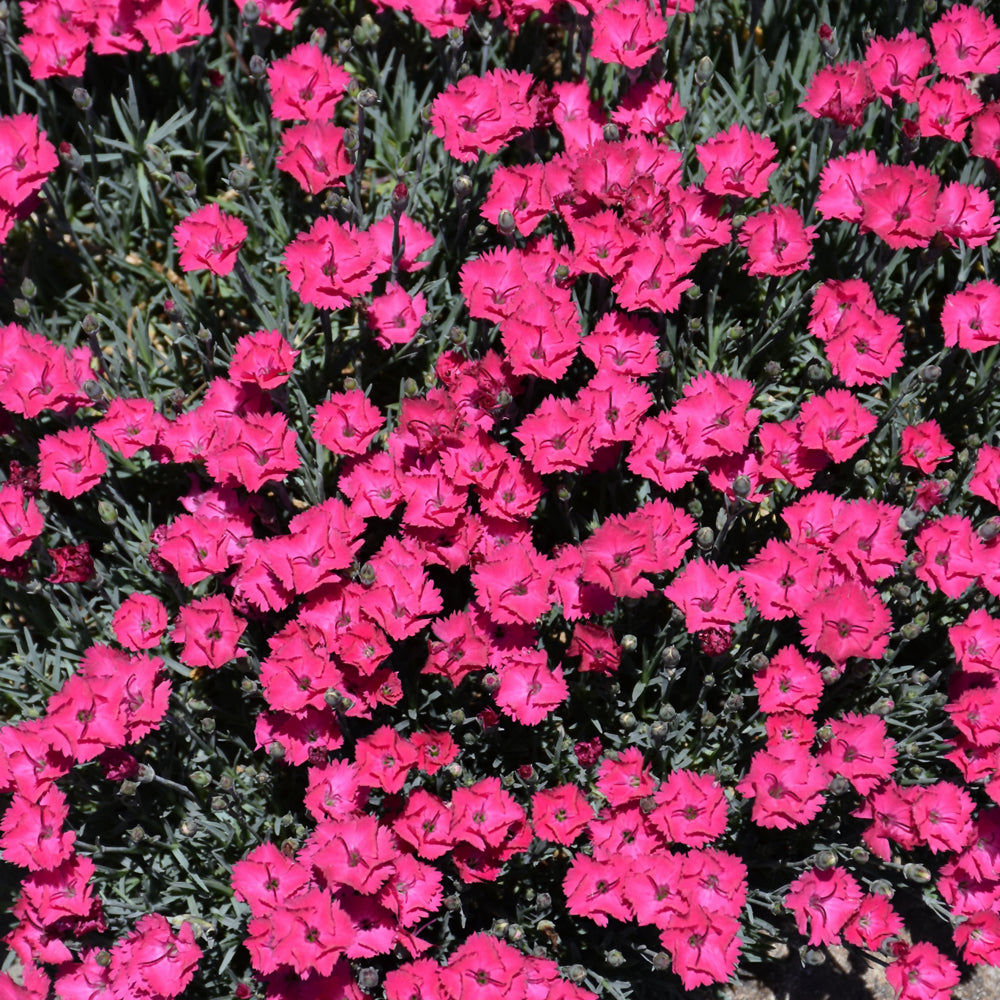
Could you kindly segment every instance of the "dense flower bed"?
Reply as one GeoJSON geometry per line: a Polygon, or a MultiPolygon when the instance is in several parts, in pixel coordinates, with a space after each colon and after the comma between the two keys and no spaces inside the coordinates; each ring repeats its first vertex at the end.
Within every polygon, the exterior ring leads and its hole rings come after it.
{"type": "Polygon", "coordinates": [[[944,1000],[969,964],[1000,964],[1000,472],[995,190],[1000,162],[1000,27],[974,5],[857,9],[833,26],[782,0],[741,8],[713,1],[349,3],[143,1],[92,5],[35,0],[2,10],[5,81],[0,86],[0,433],[0,846],[9,893],[0,997],[259,997],[632,998],[722,984],[783,941],[813,964],[838,943],[884,964],[898,1000],[944,1000]]]}

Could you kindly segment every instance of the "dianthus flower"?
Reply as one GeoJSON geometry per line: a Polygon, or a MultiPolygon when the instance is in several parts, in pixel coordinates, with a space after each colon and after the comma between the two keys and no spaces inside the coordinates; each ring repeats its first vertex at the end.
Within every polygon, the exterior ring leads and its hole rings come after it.
{"type": "Polygon", "coordinates": [[[687,632],[693,633],[712,628],[719,628],[742,621],[745,616],[745,608],[739,592],[739,573],[702,559],[695,559],[688,563],[684,568],[664,590],[664,595],[684,612],[687,632]]]}
{"type": "Polygon", "coordinates": [[[234,658],[246,658],[246,652],[237,648],[237,644],[247,626],[247,621],[236,615],[229,600],[223,595],[215,595],[191,602],[180,609],[172,634],[173,642],[185,643],[177,658],[190,667],[219,668],[234,658]]]}
{"type": "Polygon", "coordinates": [[[654,794],[655,806],[648,814],[650,820],[667,841],[680,844],[690,848],[701,848],[720,836],[727,829],[728,807],[724,792],[716,777],[711,774],[700,774],[696,771],[681,769],[670,773],[654,794]]]}
{"type": "Polygon", "coordinates": [[[161,54],[174,52],[183,47],[195,44],[199,38],[212,33],[212,19],[208,9],[196,0],[159,0],[135,20],[135,29],[147,42],[152,53],[161,54]]]}
{"type": "Polygon", "coordinates": [[[376,277],[386,269],[379,259],[378,250],[370,234],[339,223],[331,217],[320,217],[308,231],[299,233],[286,249],[283,261],[293,288],[305,302],[326,309],[344,309],[355,296],[363,295],[371,289],[376,277]]]}
{"type": "Polygon", "coordinates": [[[825,66],[815,73],[810,83],[806,97],[798,106],[815,118],[829,118],[838,125],[856,127],[862,124],[865,110],[875,97],[875,91],[865,65],[859,61],[825,66]]]}
{"type": "Polygon", "coordinates": [[[663,79],[655,84],[648,81],[637,82],[630,87],[611,116],[613,122],[633,133],[658,136],[663,134],[667,127],[683,119],[685,111],[672,84],[663,79]]]}
{"type": "Polygon", "coordinates": [[[659,14],[659,4],[652,8],[648,0],[616,0],[611,5],[600,7],[592,19],[593,36],[590,55],[601,62],[618,64],[633,69],[646,65],[667,33],[667,20],[659,14]]]}
{"type": "Polygon", "coordinates": [[[892,622],[889,612],[874,588],[849,580],[832,587],[812,600],[800,616],[804,644],[810,651],[822,653],[827,656],[836,664],[842,664],[852,657],[879,658],[887,649],[892,622]]]}
{"type": "Polygon", "coordinates": [[[842,462],[853,456],[864,444],[868,435],[877,427],[877,418],[861,404],[855,396],[847,390],[831,389],[824,394],[814,396],[802,405],[799,416],[801,422],[800,439],[804,446],[825,452],[835,462],[842,462]]]}
{"type": "Polygon", "coordinates": [[[74,498],[94,488],[100,481],[107,469],[108,464],[95,436],[89,428],[77,427],[47,435],[39,443],[40,488],[53,491],[66,498],[74,498]]]}
{"type": "Polygon", "coordinates": [[[805,934],[808,926],[810,945],[831,945],[840,943],[840,932],[855,912],[863,897],[863,893],[856,880],[839,866],[823,870],[816,867],[793,880],[783,904],[794,914],[799,932],[805,934]]]}
{"type": "Polygon", "coordinates": [[[891,107],[895,96],[899,96],[904,103],[914,103],[929,77],[920,77],[919,73],[931,60],[931,50],[927,42],[908,29],[904,29],[891,40],[876,36],[868,44],[865,56],[865,64],[876,93],[886,105],[891,107]]]}
{"type": "Polygon", "coordinates": [[[217,204],[211,203],[198,209],[183,219],[173,230],[174,240],[180,253],[180,266],[184,271],[207,270],[216,275],[225,276],[232,272],[236,264],[237,255],[247,236],[246,226],[238,219],[221,211],[217,204]]]}
{"type": "Polygon", "coordinates": [[[839,719],[830,720],[832,735],[817,754],[817,758],[831,773],[846,778],[860,795],[865,796],[877,788],[893,774],[897,758],[896,743],[887,734],[885,720],[879,716],[846,713],[839,719]]]}
{"type": "Polygon", "coordinates": [[[346,92],[352,77],[341,67],[336,65],[315,44],[303,43],[294,48],[289,55],[274,62],[267,73],[272,95],[271,113],[273,118],[281,120],[302,120],[326,122],[333,118],[337,102],[346,92]]]}
{"type": "Polygon", "coordinates": [[[800,214],[789,206],[779,205],[766,211],[760,212],[748,218],[738,233],[738,241],[746,250],[748,255],[747,270],[751,276],[785,276],[809,267],[816,227],[806,227],[800,214]]]}
{"type": "Polygon", "coordinates": [[[529,93],[535,81],[530,73],[498,69],[487,73],[482,77],[468,76],[438,94],[431,107],[431,127],[441,139],[448,153],[461,162],[475,162],[482,153],[493,153],[536,124],[540,108],[539,99],[529,93]]]}
{"type": "Polygon", "coordinates": [[[900,460],[903,465],[915,468],[925,474],[932,474],[939,464],[952,456],[955,447],[945,438],[937,421],[929,420],[903,428],[901,435],[900,460]]]}
{"type": "Polygon", "coordinates": [[[957,246],[960,239],[968,247],[984,246],[989,243],[1000,229],[1000,220],[993,213],[995,206],[992,197],[983,189],[955,181],[942,190],[938,200],[937,225],[941,234],[945,236],[952,246],[957,246]]]}
{"type": "Polygon", "coordinates": [[[754,800],[752,819],[755,824],[764,828],[787,829],[809,822],[818,814],[822,807],[828,782],[828,772],[804,751],[797,751],[793,754],[778,756],[765,748],[754,753],[747,775],[737,784],[736,789],[743,796],[754,800]]]}
{"type": "Polygon", "coordinates": [[[703,185],[706,191],[718,195],[733,195],[737,197],[758,197],[767,193],[769,177],[777,167],[777,148],[773,141],[738,124],[734,124],[727,131],[718,133],[696,148],[697,159],[707,173],[703,185]]]}
{"type": "Polygon", "coordinates": [[[563,889],[566,896],[567,910],[572,916],[584,916],[601,927],[607,927],[609,917],[628,922],[632,916],[631,909],[626,899],[627,883],[631,875],[627,861],[621,858],[599,861],[582,854],[576,854],[563,881],[563,889]]]}
{"type": "Polygon", "coordinates": [[[926,247],[938,230],[937,217],[940,180],[924,166],[892,165],[879,165],[869,178],[862,194],[861,231],[874,233],[893,249],[926,247]]]}
{"type": "Polygon", "coordinates": [[[986,567],[986,551],[970,520],[962,515],[946,515],[923,526],[914,541],[920,557],[916,569],[916,576],[933,588],[954,599],[960,598],[976,580],[986,567]]]}
{"type": "Polygon", "coordinates": [[[973,283],[960,290],[945,296],[941,317],[945,347],[957,346],[974,353],[981,351],[1000,343],[1000,286],[985,279],[973,283]]]}
{"type": "Polygon", "coordinates": [[[168,625],[168,616],[166,608],[158,598],[150,594],[133,593],[124,600],[112,618],[112,627],[116,639],[125,647],[134,651],[154,648],[159,645],[168,625]]]}
{"type": "Polygon", "coordinates": [[[818,707],[823,688],[823,684],[818,663],[805,657],[793,646],[784,646],[772,656],[767,666],[754,674],[754,683],[758,692],[760,712],[769,713],[785,711],[796,711],[810,716],[818,707]]]}
{"type": "Polygon", "coordinates": [[[983,103],[961,80],[941,79],[922,88],[918,96],[918,126],[923,137],[939,136],[955,142],[960,142],[964,140],[970,119],[982,109],[983,103]]]}
{"type": "Polygon", "coordinates": [[[22,556],[28,551],[34,539],[41,535],[44,528],[44,519],[33,497],[27,495],[23,487],[9,482],[0,485],[0,561],[10,561],[22,556]]]}
{"type": "Polygon", "coordinates": [[[133,931],[112,947],[109,967],[114,996],[171,997],[180,995],[193,978],[195,970],[203,952],[195,941],[192,925],[184,920],[176,935],[165,917],[159,914],[147,914],[139,919],[133,931]]]}
{"type": "Polygon", "coordinates": [[[912,945],[900,940],[893,945],[894,960],[885,969],[886,980],[895,991],[896,1000],[948,1000],[953,987],[959,983],[961,976],[956,965],[931,944],[922,942],[912,945]]]}
{"type": "Polygon", "coordinates": [[[47,140],[45,131],[40,131],[37,115],[25,114],[0,117],[0,202],[13,207],[21,204],[42,187],[49,174],[55,170],[59,163],[55,147],[47,140]]]}
{"type": "Polygon", "coordinates": [[[941,72],[948,76],[965,78],[976,75],[990,75],[1000,70],[1000,31],[991,17],[972,5],[961,4],[953,6],[930,26],[930,35],[935,51],[935,60],[941,72]]]}
{"type": "Polygon", "coordinates": [[[685,385],[682,396],[670,411],[671,425],[681,437],[686,455],[699,460],[742,452],[749,442],[750,436],[759,419],[760,411],[749,407],[755,389],[751,382],[705,371],[685,385]]]}
{"type": "Polygon", "coordinates": [[[423,294],[419,292],[412,297],[400,284],[390,283],[382,294],[373,298],[367,312],[368,323],[376,335],[376,343],[383,348],[408,343],[419,333],[422,321],[427,312],[427,302],[423,294]]]}
{"type": "Polygon", "coordinates": [[[504,661],[499,670],[500,685],[495,695],[496,704],[507,716],[525,725],[533,726],[540,723],[568,698],[569,692],[561,667],[549,667],[545,651],[526,650],[518,654],[511,654],[504,661]]]}

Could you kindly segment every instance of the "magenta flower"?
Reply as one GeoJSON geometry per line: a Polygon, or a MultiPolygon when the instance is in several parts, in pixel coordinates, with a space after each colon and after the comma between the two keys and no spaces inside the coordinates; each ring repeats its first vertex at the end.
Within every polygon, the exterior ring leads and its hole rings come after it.
{"type": "Polygon", "coordinates": [[[237,254],[247,236],[246,226],[238,219],[223,212],[215,203],[203,206],[189,215],[173,229],[174,240],[180,253],[180,267],[185,271],[207,270],[219,276],[229,275],[235,266],[237,254]]]}

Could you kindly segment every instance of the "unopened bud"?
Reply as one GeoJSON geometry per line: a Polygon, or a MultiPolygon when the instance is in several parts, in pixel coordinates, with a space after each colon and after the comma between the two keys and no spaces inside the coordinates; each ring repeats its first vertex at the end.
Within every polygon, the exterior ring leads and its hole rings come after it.
{"type": "Polygon", "coordinates": [[[625,634],[621,640],[621,648],[627,652],[633,652],[637,649],[638,641],[636,636],[632,634],[625,634]]]}
{"type": "Polygon", "coordinates": [[[360,91],[357,96],[357,103],[363,108],[368,108],[378,104],[378,97],[375,91],[369,87],[360,91]]]}
{"type": "Polygon", "coordinates": [[[612,123],[608,123],[603,126],[603,136],[606,142],[618,142],[620,139],[620,132],[616,124],[612,123]]]}
{"type": "Polygon", "coordinates": [[[752,492],[752,483],[748,476],[740,475],[733,480],[733,491],[738,497],[745,498],[752,492]]]}
{"type": "Polygon", "coordinates": [[[923,865],[912,863],[904,866],[903,873],[908,880],[916,884],[925,884],[931,881],[932,875],[928,868],[923,865]]]}
{"type": "Polygon", "coordinates": [[[247,169],[241,166],[236,166],[230,172],[228,176],[228,182],[230,187],[239,192],[244,192],[249,189],[251,181],[251,174],[247,169]]]}
{"type": "Polygon", "coordinates": [[[695,73],[695,80],[698,85],[703,87],[708,84],[714,74],[714,66],[712,60],[707,56],[705,56],[698,62],[695,73]]]}
{"type": "Polygon", "coordinates": [[[259,23],[260,17],[260,9],[255,0],[246,0],[241,13],[244,22],[247,26],[254,27],[259,23]]]}
{"type": "Polygon", "coordinates": [[[504,209],[499,212],[497,220],[497,227],[501,234],[505,236],[512,236],[516,229],[516,223],[513,214],[508,210],[504,209]]]}
{"type": "Polygon", "coordinates": [[[255,54],[249,58],[248,67],[251,77],[256,80],[261,80],[267,75],[267,66],[265,61],[259,54],[255,54]]]}
{"type": "Polygon", "coordinates": [[[83,111],[89,110],[93,106],[93,101],[88,91],[82,87],[76,87],[72,92],[72,99],[77,108],[83,111]]]}

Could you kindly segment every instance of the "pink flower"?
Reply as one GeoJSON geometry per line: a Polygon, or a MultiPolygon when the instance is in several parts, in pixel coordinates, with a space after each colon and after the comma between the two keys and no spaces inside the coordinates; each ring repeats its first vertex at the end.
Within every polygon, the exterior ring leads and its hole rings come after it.
{"type": "Polygon", "coordinates": [[[12,207],[20,205],[41,188],[47,178],[56,168],[59,162],[55,147],[47,140],[45,131],[40,131],[38,117],[29,113],[0,117],[0,201],[12,207]]]}
{"type": "Polygon", "coordinates": [[[606,63],[614,63],[633,69],[645,65],[650,59],[667,32],[667,20],[659,14],[659,7],[652,8],[647,0],[617,0],[609,6],[601,7],[592,19],[593,36],[590,53],[593,58],[606,63]]]}
{"type": "Polygon", "coordinates": [[[897,757],[896,743],[887,734],[885,721],[880,716],[845,713],[840,719],[830,720],[832,735],[818,753],[817,758],[830,772],[846,778],[860,795],[869,795],[894,773],[897,757]]]}
{"type": "Polygon", "coordinates": [[[892,622],[890,614],[874,588],[850,580],[834,586],[812,600],[800,617],[804,643],[810,651],[822,653],[827,656],[836,664],[844,664],[851,656],[877,660],[887,650],[892,622]]]}
{"type": "Polygon", "coordinates": [[[926,247],[937,232],[937,207],[940,190],[940,180],[925,167],[904,165],[880,165],[872,174],[862,193],[862,212],[860,227],[862,232],[873,232],[892,249],[926,247]]]}
{"type": "Polygon", "coordinates": [[[111,951],[110,976],[116,993],[144,996],[174,997],[179,995],[191,981],[202,954],[200,947],[196,944],[191,924],[186,921],[181,924],[179,932],[175,934],[166,918],[159,914],[149,914],[140,918],[133,931],[115,944],[111,951]]]}
{"type": "Polygon", "coordinates": [[[971,5],[959,4],[949,9],[930,26],[930,35],[935,51],[935,60],[942,73],[954,77],[964,78],[976,75],[990,75],[1000,70],[1000,31],[991,17],[971,5]]]}
{"type": "Polygon", "coordinates": [[[532,826],[537,837],[564,846],[570,846],[586,828],[588,824],[594,817],[594,810],[577,785],[567,784],[536,791],[532,798],[532,826]]]}
{"type": "Polygon", "coordinates": [[[865,64],[875,91],[885,104],[891,107],[895,96],[907,103],[915,103],[928,77],[919,77],[919,73],[931,60],[931,52],[928,43],[906,28],[891,39],[876,37],[869,42],[865,56],[865,64]]]}
{"type": "Polygon", "coordinates": [[[125,647],[134,651],[154,648],[159,645],[166,631],[168,622],[167,610],[161,601],[153,595],[141,593],[133,593],[126,598],[115,613],[112,620],[112,626],[116,639],[125,647]]]}
{"type": "Polygon", "coordinates": [[[162,432],[167,426],[167,420],[163,415],[155,411],[153,402],[149,399],[117,397],[111,401],[103,418],[93,425],[94,434],[125,458],[131,458],[141,450],[156,445],[162,432]]]}
{"type": "Polygon", "coordinates": [[[560,666],[549,668],[547,654],[543,651],[526,650],[518,654],[509,656],[499,670],[500,685],[495,695],[496,704],[506,715],[525,725],[538,725],[569,697],[569,691],[560,666]]]}
{"type": "Polygon", "coordinates": [[[900,460],[903,465],[915,468],[925,474],[931,474],[942,461],[946,461],[954,453],[954,448],[945,438],[937,421],[930,420],[903,428],[901,436],[900,460]]]}
{"type": "Polygon", "coordinates": [[[664,595],[684,612],[686,630],[692,634],[706,629],[721,627],[743,621],[746,612],[739,591],[739,573],[700,558],[688,563],[681,572],[676,575],[672,584],[663,589],[664,595]]]}
{"type": "Polygon", "coordinates": [[[758,693],[760,710],[765,713],[795,711],[810,716],[818,706],[824,686],[820,675],[819,664],[806,658],[793,646],[784,646],[774,654],[765,668],[754,675],[754,683],[758,693]]]}
{"type": "Polygon", "coordinates": [[[841,868],[836,866],[825,870],[815,868],[802,874],[792,882],[783,904],[794,914],[799,932],[805,934],[808,926],[810,945],[831,945],[840,943],[840,932],[855,912],[863,897],[863,892],[855,879],[841,868]]]}
{"type": "Polygon", "coordinates": [[[816,227],[806,227],[799,213],[787,206],[779,205],[749,217],[738,233],[738,242],[747,250],[748,261],[745,267],[752,276],[785,276],[809,267],[816,227]]]}
{"type": "Polygon", "coordinates": [[[304,191],[315,196],[330,188],[343,186],[343,179],[351,173],[353,166],[347,155],[343,140],[344,129],[328,122],[312,121],[286,129],[281,137],[281,150],[274,163],[279,169],[293,177],[304,191]]]}
{"type": "Polygon", "coordinates": [[[67,498],[74,498],[94,488],[100,481],[107,469],[108,463],[93,433],[89,428],[77,427],[47,435],[39,442],[39,466],[41,487],[67,498]]]}
{"type": "Polygon", "coordinates": [[[922,942],[910,945],[902,940],[893,945],[894,960],[885,970],[886,979],[896,993],[896,1000],[947,1000],[951,995],[951,989],[959,983],[961,977],[957,966],[931,944],[922,942]]]}
{"type": "Polygon", "coordinates": [[[333,118],[337,102],[346,92],[352,77],[341,67],[336,65],[315,44],[303,43],[294,48],[288,56],[274,61],[268,71],[272,99],[271,112],[273,118],[280,120],[301,120],[327,122],[333,118]]]}
{"type": "Polygon", "coordinates": [[[468,76],[438,94],[432,105],[431,122],[434,133],[440,137],[448,153],[461,162],[474,162],[483,153],[496,152],[527,129],[534,127],[540,110],[538,97],[528,95],[535,82],[532,74],[499,69],[488,72],[482,77],[468,76]]]}
{"type": "Polygon", "coordinates": [[[655,806],[649,814],[650,820],[666,840],[693,848],[702,848],[717,838],[727,829],[728,807],[723,789],[714,775],[681,769],[671,772],[655,793],[655,806]]]}
{"type": "Polygon", "coordinates": [[[825,452],[835,462],[842,462],[853,456],[864,444],[868,435],[877,427],[877,418],[861,404],[853,394],[846,390],[830,389],[823,395],[814,396],[802,405],[799,416],[801,422],[800,439],[804,446],[825,452]]]}
{"type": "Polygon", "coordinates": [[[147,42],[153,54],[169,53],[196,43],[199,38],[212,33],[212,20],[208,10],[195,0],[161,0],[135,20],[135,29],[147,42]]]}
{"type": "Polygon", "coordinates": [[[173,229],[174,240],[180,253],[180,266],[184,271],[205,270],[220,276],[228,275],[235,267],[237,255],[247,236],[246,226],[238,219],[223,212],[216,203],[210,203],[190,214],[173,229]]]}
{"type": "Polygon", "coordinates": [[[1000,508],[1000,448],[983,444],[979,449],[973,474],[968,483],[968,491],[989,501],[995,506],[1000,508]]]}
{"type": "Polygon", "coordinates": [[[0,561],[10,561],[24,555],[30,547],[34,539],[41,535],[44,528],[44,519],[34,499],[26,495],[24,487],[9,482],[0,485],[0,561]]]}
{"type": "Polygon", "coordinates": [[[960,290],[945,296],[941,317],[945,346],[950,347],[958,346],[971,352],[979,352],[1000,343],[1000,286],[985,279],[973,283],[960,290]]]}
{"type": "Polygon", "coordinates": [[[705,190],[718,195],[733,195],[739,197],[758,197],[767,193],[769,177],[777,167],[777,148],[773,141],[738,124],[734,124],[726,131],[717,134],[696,148],[697,157],[706,174],[703,184],[705,190]]]}
{"type": "Polygon", "coordinates": [[[279,330],[264,331],[260,330],[252,334],[241,336],[235,345],[229,366],[228,374],[231,381],[254,384],[265,390],[271,390],[287,382],[293,370],[295,361],[300,352],[293,349],[279,330]]]}
{"type": "Polygon", "coordinates": [[[339,455],[363,455],[385,422],[381,411],[371,403],[359,388],[334,395],[317,406],[313,418],[312,429],[314,438],[332,452],[339,455]]]}
{"type": "Polygon", "coordinates": [[[292,287],[305,302],[326,309],[341,309],[349,305],[352,298],[362,295],[370,290],[378,274],[387,269],[379,262],[377,249],[371,235],[328,217],[320,217],[308,231],[299,233],[286,249],[282,263],[288,271],[292,287]]]}
{"type": "Polygon", "coordinates": [[[961,80],[941,79],[924,87],[918,93],[918,123],[921,136],[940,136],[955,142],[963,142],[970,119],[982,109],[983,103],[961,80]]]}
{"type": "Polygon", "coordinates": [[[995,205],[992,198],[984,189],[956,182],[946,185],[939,196],[937,214],[937,224],[940,231],[954,247],[960,239],[969,248],[988,244],[1000,229],[1000,220],[993,213],[995,205]]]}
{"type": "Polygon", "coordinates": [[[916,570],[916,576],[933,588],[954,599],[961,598],[986,568],[986,552],[970,520],[962,515],[946,515],[923,526],[915,539],[915,544],[920,557],[916,570]]]}
{"type": "Polygon", "coordinates": [[[754,799],[752,819],[755,824],[764,828],[787,829],[809,822],[818,814],[824,803],[824,794],[828,784],[828,772],[805,752],[789,748],[789,756],[779,756],[766,749],[758,750],[753,756],[748,773],[736,786],[736,790],[745,797],[754,799]]]}
{"type": "Polygon", "coordinates": [[[216,595],[193,601],[179,610],[172,634],[172,641],[185,644],[178,656],[181,661],[191,667],[206,667],[216,670],[235,658],[245,658],[246,652],[237,648],[237,643],[248,625],[244,619],[234,614],[231,603],[224,595],[216,595]]]}
{"type": "Polygon", "coordinates": [[[388,285],[384,293],[374,298],[369,306],[367,316],[369,324],[376,335],[376,343],[382,348],[409,343],[419,333],[422,321],[427,311],[426,299],[421,292],[412,297],[398,284],[393,283],[388,285]]]}
{"type": "Polygon", "coordinates": [[[627,884],[630,873],[625,862],[619,859],[612,861],[599,861],[582,854],[576,854],[563,881],[563,887],[567,903],[567,910],[572,916],[584,916],[601,927],[607,927],[609,916],[627,923],[633,915],[626,899],[627,884]]]}
{"type": "Polygon", "coordinates": [[[798,106],[815,118],[829,118],[838,125],[858,127],[862,124],[865,109],[875,97],[875,91],[865,65],[858,61],[822,67],[812,78],[805,98],[798,106]]]}
{"type": "Polygon", "coordinates": [[[661,931],[660,940],[672,957],[672,968],[680,978],[686,990],[693,990],[700,986],[727,982],[735,971],[742,946],[738,934],[740,923],[735,916],[718,914],[700,905],[694,905],[683,915],[672,921],[661,931]]]}
{"type": "Polygon", "coordinates": [[[681,438],[686,455],[699,460],[740,453],[746,448],[761,411],[748,407],[754,395],[754,384],[744,380],[706,371],[698,375],[685,385],[681,398],[674,406],[669,415],[674,429],[681,438]]]}

